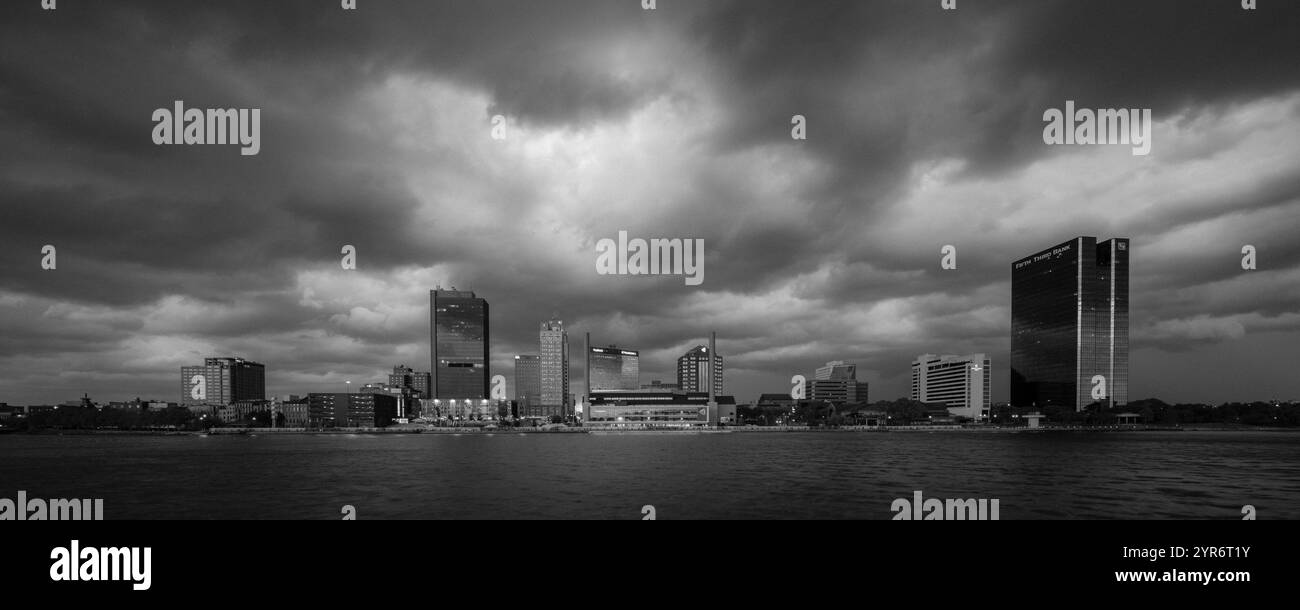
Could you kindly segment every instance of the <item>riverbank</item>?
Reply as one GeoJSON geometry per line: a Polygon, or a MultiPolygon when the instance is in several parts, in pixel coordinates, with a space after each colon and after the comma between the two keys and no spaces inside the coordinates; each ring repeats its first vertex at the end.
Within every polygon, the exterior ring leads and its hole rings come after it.
{"type": "Polygon", "coordinates": [[[382,428],[342,428],[321,430],[301,428],[215,428],[204,431],[162,430],[37,430],[29,431],[3,430],[4,435],[84,436],[89,435],[126,436],[199,436],[322,435],[391,435],[398,434],[478,435],[553,434],[650,435],[661,434],[772,433],[841,433],[870,432],[874,433],[939,432],[998,434],[1021,434],[1144,432],[1300,432],[1300,428],[1281,428],[1213,425],[1164,426],[1150,425],[1100,426],[1046,426],[1038,428],[1016,427],[944,425],[888,426],[850,426],[828,427],[788,426],[675,427],[647,428],[605,426],[599,427],[575,427],[552,425],[541,427],[440,427],[411,425],[407,424],[382,428]]]}

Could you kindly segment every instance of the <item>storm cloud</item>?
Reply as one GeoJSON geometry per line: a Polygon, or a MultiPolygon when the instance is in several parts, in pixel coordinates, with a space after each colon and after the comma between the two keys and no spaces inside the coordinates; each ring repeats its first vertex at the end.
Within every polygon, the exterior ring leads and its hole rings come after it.
{"type": "Polygon", "coordinates": [[[995,400],[1007,399],[1011,262],[1077,235],[1132,238],[1132,396],[1208,402],[1298,397],[1292,370],[1300,352],[1300,70],[1300,5],[1262,2],[1255,12],[1221,1],[966,2],[947,12],[937,2],[662,1],[643,11],[639,1],[361,2],[350,12],[331,2],[64,2],[45,12],[36,1],[4,4],[0,15],[0,401],[16,404],[61,402],[87,392],[100,401],[140,397],[177,400],[179,367],[213,354],[264,361],[270,395],[340,389],[346,381],[380,380],[396,363],[428,368],[428,290],[438,285],[473,290],[491,303],[493,371],[511,380],[513,355],[537,352],[537,324],[557,314],[578,338],[642,350],[642,380],[675,381],[675,358],[717,330],[729,392],[748,401],[831,359],[855,360],[875,399],[907,394],[910,362],[917,354],[988,352],[994,363],[995,400]],[[635,237],[701,238],[705,243],[705,282],[693,288],[676,277],[602,276],[595,271],[596,243],[621,231],[635,237]],[[242,157],[234,146],[154,146],[150,113],[179,100],[198,108],[261,108],[261,153],[242,157]],[[1069,100],[1090,108],[1150,108],[1154,119],[1152,153],[1134,157],[1125,146],[1046,146],[1042,113],[1069,100]],[[344,244],[357,247],[358,270],[339,268],[344,244]],[[41,247],[58,247],[58,269],[41,269],[41,247]],[[938,266],[945,244],[958,248],[957,270],[938,266]],[[1257,248],[1258,270],[1240,268],[1244,245],[1257,248]],[[791,139],[793,115],[807,118],[807,140],[791,139]],[[505,140],[492,138],[495,115],[504,116],[505,140]]]}

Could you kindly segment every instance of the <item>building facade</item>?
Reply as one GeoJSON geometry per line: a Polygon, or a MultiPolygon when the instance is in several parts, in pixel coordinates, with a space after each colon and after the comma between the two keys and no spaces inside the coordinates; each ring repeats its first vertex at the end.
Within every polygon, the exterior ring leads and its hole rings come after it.
{"type": "Polygon", "coordinates": [[[849,379],[856,379],[856,364],[843,361],[831,361],[816,370],[812,379],[816,380],[849,379]]]}
{"type": "Polygon", "coordinates": [[[851,379],[815,380],[808,381],[808,400],[823,401],[836,404],[859,403],[868,402],[868,396],[869,384],[851,379]]]}
{"type": "MultiPolygon", "coordinates": [[[[679,357],[677,365],[677,385],[682,391],[691,392],[708,392],[710,359],[708,347],[700,344],[679,357]]],[[[723,357],[719,354],[713,354],[712,384],[716,395],[722,395],[724,386],[724,372],[723,357]]]]}
{"type": "Polygon", "coordinates": [[[308,427],[317,429],[343,427],[384,427],[392,424],[397,413],[397,398],[388,394],[370,393],[314,393],[308,395],[308,427]]]}
{"type": "Polygon", "coordinates": [[[842,361],[832,361],[815,370],[813,379],[807,382],[807,399],[838,404],[868,402],[868,383],[856,380],[856,364],[842,361]]]}
{"type": "Polygon", "coordinates": [[[681,387],[677,384],[666,384],[659,380],[655,379],[648,384],[642,384],[639,389],[643,390],[670,391],[680,391],[681,387]]]}
{"type": "Polygon", "coordinates": [[[277,417],[280,421],[276,425],[290,428],[308,428],[310,421],[310,403],[308,398],[301,398],[292,397],[276,402],[277,417]]]}
{"type": "Polygon", "coordinates": [[[433,397],[444,399],[487,399],[490,393],[490,341],[489,308],[487,301],[468,291],[453,290],[436,289],[430,292],[431,308],[431,375],[433,383],[433,397]]]}
{"type": "Polygon", "coordinates": [[[627,350],[613,346],[604,348],[590,348],[588,359],[590,370],[589,376],[590,384],[589,393],[612,390],[636,390],[640,387],[639,364],[639,352],[635,350],[627,350]]]}
{"type": "Polygon", "coordinates": [[[676,428],[706,426],[719,420],[722,412],[726,412],[729,419],[734,420],[735,399],[730,396],[717,396],[716,400],[718,412],[710,417],[709,396],[707,392],[697,393],[627,390],[595,391],[590,394],[584,424],[592,426],[632,427],[641,428],[676,428]]]}
{"type": "Polygon", "coordinates": [[[265,400],[265,368],[262,364],[238,358],[214,357],[205,359],[205,363],[200,366],[181,366],[182,406],[212,405],[231,405],[238,401],[265,400]]]}
{"type": "Polygon", "coordinates": [[[418,399],[426,399],[431,398],[432,382],[430,373],[416,371],[404,365],[395,366],[389,377],[389,385],[398,388],[410,388],[418,399]]]}
{"type": "Polygon", "coordinates": [[[568,335],[561,320],[553,319],[541,324],[539,335],[540,353],[540,402],[541,412],[534,414],[545,416],[557,415],[562,416],[570,415],[573,404],[570,397],[570,352],[568,335]]]}
{"type": "Polygon", "coordinates": [[[1100,242],[1084,235],[1021,259],[1012,263],[1011,403],[1017,407],[1066,406],[1080,411],[1094,402],[1109,407],[1128,403],[1129,363],[1128,301],[1129,297],[1129,240],[1121,237],[1100,242]]]}
{"type": "Polygon", "coordinates": [[[963,356],[924,354],[912,362],[911,399],[925,403],[938,402],[944,403],[950,415],[975,419],[987,419],[991,404],[991,361],[984,353],[963,356]]]}
{"type": "Polygon", "coordinates": [[[519,417],[525,417],[540,416],[544,415],[541,411],[541,360],[539,355],[517,355],[515,359],[515,399],[518,405],[519,417]]]}

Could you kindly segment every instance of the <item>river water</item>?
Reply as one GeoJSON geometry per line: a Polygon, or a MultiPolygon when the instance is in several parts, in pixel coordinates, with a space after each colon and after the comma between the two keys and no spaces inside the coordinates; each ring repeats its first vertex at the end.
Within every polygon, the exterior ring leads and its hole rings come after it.
{"type": "Polygon", "coordinates": [[[843,432],[599,435],[567,434],[160,436],[0,436],[0,497],[15,499],[18,489],[40,498],[103,498],[106,519],[340,519],[345,505],[354,508],[358,519],[641,519],[648,504],[658,519],[890,519],[892,502],[920,490],[925,498],[999,499],[1001,519],[1240,519],[1243,505],[1254,505],[1258,519],[1300,519],[1300,432],[1191,432],[1097,433],[843,432]]]}

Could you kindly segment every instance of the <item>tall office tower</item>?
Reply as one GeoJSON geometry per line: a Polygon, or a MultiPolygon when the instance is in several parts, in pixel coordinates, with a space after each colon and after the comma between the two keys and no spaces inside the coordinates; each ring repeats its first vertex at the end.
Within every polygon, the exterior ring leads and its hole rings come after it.
{"type": "Polygon", "coordinates": [[[639,351],[627,350],[612,346],[605,348],[590,348],[588,353],[590,387],[589,392],[613,390],[638,390],[640,385],[639,370],[639,351]]]}
{"type": "MultiPolygon", "coordinates": [[[[677,375],[678,387],[684,392],[708,392],[707,386],[709,377],[710,355],[708,347],[700,344],[679,357],[677,365],[677,375]]],[[[713,367],[713,384],[715,395],[723,395],[723,374],[724,370],[723,357],[719,354],[714,354],[713,367]]]]}
{"type": "Polygon", "coordinates": [[[1129,240],[1121,237],[1098,243],[1094,237],[1081,236],[1012,263],[1011,404],[1018,407],[1067,406],[1079,411],[1096,401],[1108,407],[1128,404],[1128,356],[1129,240]]]}
{"type": "Polygon", "coordinates": [[[416,371],[404,365],[395,366],[389,377],[388,385],[397,388],[406,388],[411,389],[417,399],[430,399],[430,388],[431,384],[430,373],[416,371]]]}
{"type": "Polygon", "coordinates": [[[912,362],[912,380],[911,399],[923,402],[944,402],[952,415],[976,419],[987,417],[991,403],[991,361],[984,353],[963,356],[924,354],[912,362]]]}
{"type": "Polygon", "coordinates": [[[540,401],[543,415],[568,415],[572,405],[570,398],[569,346],[567,333],[561,320],[553,319],[541,324],[540,333],[540,401]]]}
{"type": "Polygon", "coordinates": [[[182,366],[182,405],[230,405],[239,401],[265,400],[265,368],[262,364],[238,358],[205,358],[205,364],[201,366],[182,366]]]}
{"type": "Polygon", "coordinates": [[[540,411],[541,381],[541,363],[540,356],[534,355],[516,355],[515,360],[515,398],[519,406],[519,416],[536,416],[543,415],[540,411]]]}
{"type": "Polygon", "coordinates": [[[489,318],[488,302],[469,291],[435,289],[430,292],[431,306],[431,373],[434,384],[433,397],[437,399],[487,399],[490,393],[489,318]]]}

